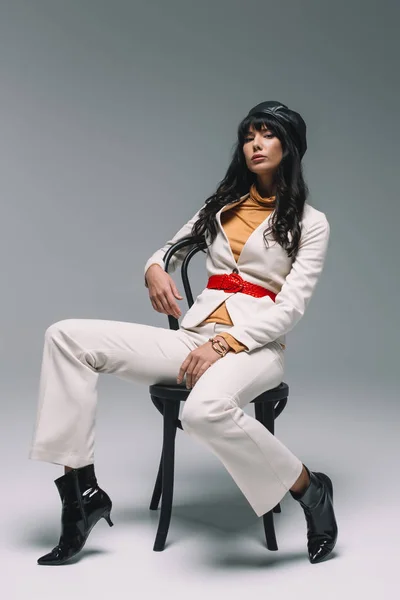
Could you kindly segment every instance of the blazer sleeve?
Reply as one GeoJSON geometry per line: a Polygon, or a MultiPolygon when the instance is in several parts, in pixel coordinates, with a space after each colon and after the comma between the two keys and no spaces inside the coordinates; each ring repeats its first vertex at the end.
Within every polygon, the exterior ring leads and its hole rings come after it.
{"type": "MultiPolygon", "coordinates": [[[[181,239],[188,237],[191,233],[192,227],[197,220],[200,212],[205,207],[204,203],[203,206],[190,218],[188,222],[181,227],[170,240],[165,243],[162,248],[156,250],[145,263],[144,274],[145,286],[148,287],[146,279],[146,272],[152,264],[159,264],[164,270],[164,263],[163,258],[169,248],[175,243],[181,239]]],[[[194,244],[189,244],[173,254],[170,260],[168,270],[169,273],[173,273],[182,262],[191,249],[194,247],[194,244]]]]}
{"type": "Polygon", "coordinates": [[[249,318],[248,323],[232,326],[228,332],[237,340],[248,347],[247,353],[263,346],[292,330],[303,316],[313,294],[323,268],[327,251],[330,234],[330,227],[326,216],[322,213],[322,217],[312,224],[302,234],[297,255],[279,293],[276,296],[273,306],[268,305],[262,318],[253,319],[249,318]]]}

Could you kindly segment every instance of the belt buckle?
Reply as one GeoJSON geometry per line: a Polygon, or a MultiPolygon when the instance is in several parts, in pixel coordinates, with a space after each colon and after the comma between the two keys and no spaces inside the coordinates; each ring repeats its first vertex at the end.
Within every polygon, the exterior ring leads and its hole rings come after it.
{"type": "Polygon", "coordinates": [[[241,291],[243,289],[243,285],[244,285],[242,277],[238,274],[234,273],[227,275],[229,279],[227,283],[226,288],[228,291],[237,292],[241,291]]]}

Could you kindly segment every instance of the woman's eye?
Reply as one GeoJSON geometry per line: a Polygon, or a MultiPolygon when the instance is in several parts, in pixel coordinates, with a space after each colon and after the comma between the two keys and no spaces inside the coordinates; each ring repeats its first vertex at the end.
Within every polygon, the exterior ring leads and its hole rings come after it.
{"type": "MultiPolygon", "coordinates": [[[[270,133],[266,134],[264,134],[263,137],[271,138],[274,137],[274,134],[270,133]]],[[[244,139],[244,143],[246,143],[250,142],[253,138],[249,137],[245,137],[244,139]]]]}

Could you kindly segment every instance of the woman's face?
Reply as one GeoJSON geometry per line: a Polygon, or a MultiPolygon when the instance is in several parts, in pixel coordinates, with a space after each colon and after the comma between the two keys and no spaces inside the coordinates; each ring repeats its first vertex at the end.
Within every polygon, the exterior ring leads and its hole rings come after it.
{"type": "Polygon", "coordinates": [[[280,140],[270,130],[265,127],[260,131],[257,131],[251,126],[244,140],[243,151],[247,167],[251,171],[259,175],[266,173],[272,174],[278,167],[282,159],[283,152],[280,140]],[[253,155],[262,154],[261,158],[253,157],[253,155]]]}

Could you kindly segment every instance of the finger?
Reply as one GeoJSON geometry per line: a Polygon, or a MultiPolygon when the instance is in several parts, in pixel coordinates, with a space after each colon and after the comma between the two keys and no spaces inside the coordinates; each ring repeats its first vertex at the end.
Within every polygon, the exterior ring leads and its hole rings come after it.
{"type": "Polygon", "coordinates": [[[156,308],[157,311],[168,315],[174,315],[177,319],[180,315],[176,314],[174,310],[172,310],[168,301],[168,299],[166,295],[162,296],[160,296],[154,300],[156,308]]]}
{"type": "Polygon", "coordinates": [[[180,383],[183,379],[186,369],[189,363],[188,357],[182,364],[179,371],[177,379],[177,382],[180,383]]]}
{"type": "Polygon", "coordinates": [[[191,379],[193,386],[194,386],[198,378],[201,374],[203,372],[201,368],[201,364],[199,362],[196,367],[197,368],[194,368],[191,375],[191,379]]]}
{"type": "Polygon", "coordinates": [[[180,299],[184,299],[183,298],[180,294],[174,282],[172,282],[171,286],[174,294],[175,296],[176,297],[180,299]]]}
{"type": "Polygon", "coordinates": [[[162,313],[163,311],[162,307],[158,301],[154,299],[152,301],[153,308],[158,312],[162,313]]]}
{"type": "Polygon", "coordinates": [[[159,303],[161,304],[163,311],[166,314],[170,314],[170,309],[168,299],[166,295],[166,294],[159,296],[159,303]]]}
{"type": "Polygon", "coordinates": [[[163,310],[162,306],[159,301],[159,299],[155,296],[151,297],[150,298],[150,299],[154,309],[158,312],[163,312],[163,310]]]}
{"type": "Polygon", "coordinates": [[[173,300],[171,302],[171,296],[170,292],[165,292],[163,297],[162,298],[162,303],[166,314],[175,316],[177,318],[180,316],[178,308],[173,300]]]}
{"type": "Polygon", "coordinates": [[[186,386],[188,389],[192,387],[193,371],[193,370],[196,365],[197,360],[196,362],[194,359],[192,359],[189,364],[186,373],[186,386]]]}
{"type": "Polygon", "coordinates": [[[194,386],[196,377],[203,363],[202,359],[195,356],[193,356],[192,359],[191,364],[188,368],[188,372],[186,377],[189,382],[189,387],[193,387],[194,386]]]}
{"type": "Polygon", "coordinates": [[[172,314],[178,318],[181,314],[181,312],[179,307],[173,298],[169,294],[168,299],[168,301],[171,313],[172,314]]]}
{"type": "Polygon", "coordinates": [[[160,305],[157,301],[153,299],[151,302],[153,306],[154,310],[156,310],[158,312],[162,312],[162,307],[160,305]]]}
{"type": "Polygon", "coordinates": [[[178,318],[181,316],[181,312],[177,306],[175,305],[170,305],[169,312],[168,314],[172,314],[174,317],[178,318]]]}

